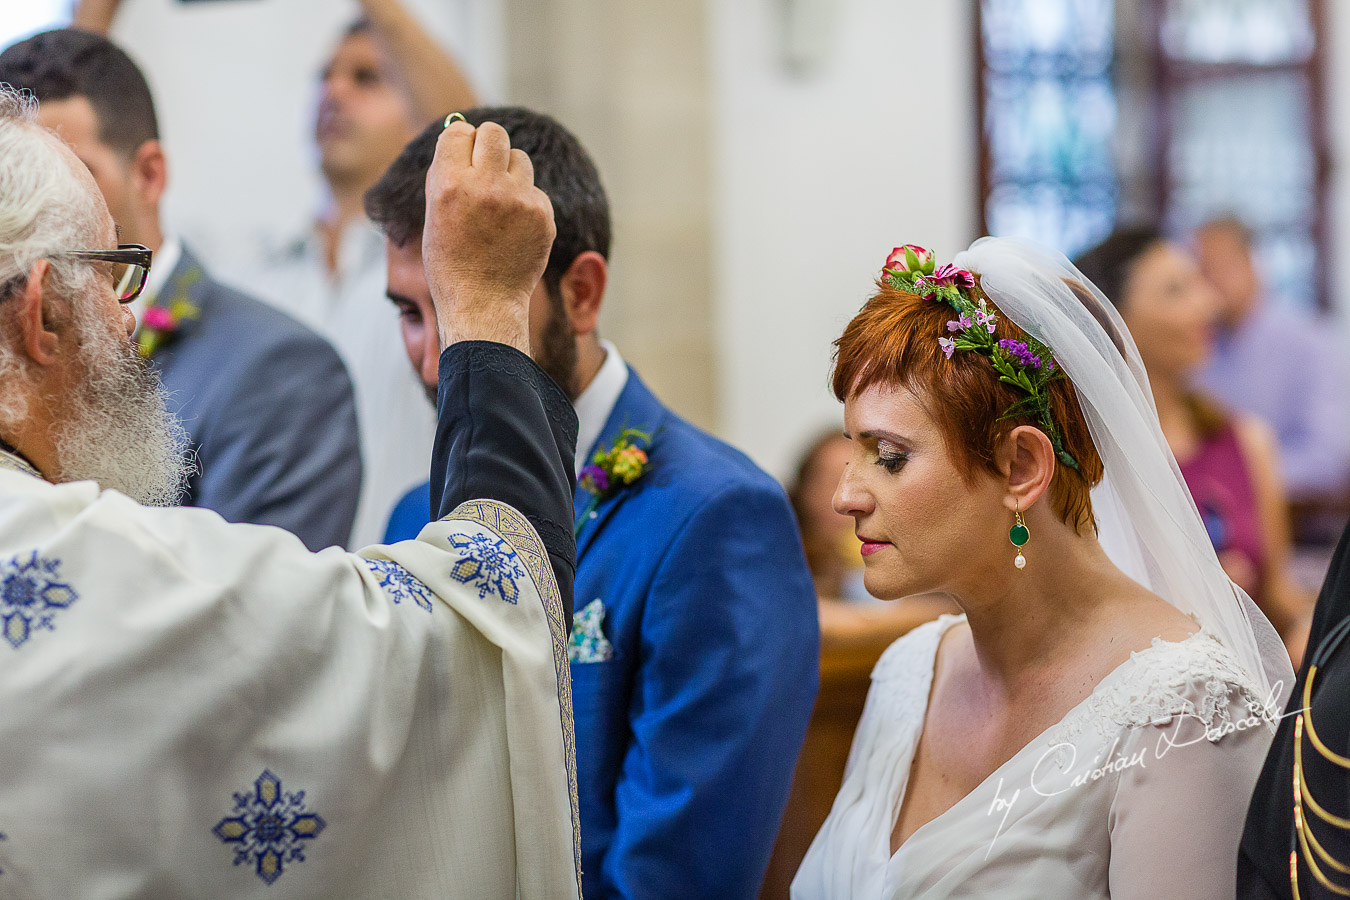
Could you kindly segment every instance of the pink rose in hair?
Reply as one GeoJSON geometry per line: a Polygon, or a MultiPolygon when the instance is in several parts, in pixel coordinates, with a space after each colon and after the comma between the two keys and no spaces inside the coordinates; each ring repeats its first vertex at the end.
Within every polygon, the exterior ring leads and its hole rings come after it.
{"type": "Polygon", "coordinates": [[[920,276],[932,273],[935,265],[935,257],[933,251],[911,244],[895,248],[888,257],[884,269],[896,275],[920,276]]]}

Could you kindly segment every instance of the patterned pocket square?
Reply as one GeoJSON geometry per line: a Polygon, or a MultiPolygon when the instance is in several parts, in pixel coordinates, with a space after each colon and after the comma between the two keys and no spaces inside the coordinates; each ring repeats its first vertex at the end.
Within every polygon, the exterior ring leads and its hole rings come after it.
{"type": "Polygon", "coordinates": [[[571,662],[582,663],[592,663],[605,661],[613,658],[613,647],[603,633],[602,626],[606,611],[603,602],[597,598],[575,613],[573,626],[568,643],[568,657],[571,662]]]}

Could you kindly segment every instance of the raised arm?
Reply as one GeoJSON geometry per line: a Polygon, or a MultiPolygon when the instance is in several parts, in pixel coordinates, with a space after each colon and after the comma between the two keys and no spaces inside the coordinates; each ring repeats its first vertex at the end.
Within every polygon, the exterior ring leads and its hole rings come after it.
{"type": "Polygon", "coordinates": [[[71,27],[100,34],[106,35],[111,27],[114,18],[122,0],[79,0],[73,13],[71,27]]]}
{"type": "Polygon", "coordinates": [[[457,121],[441,135],[427,181],[427,212],[422,251],[444,349],[440,362],[437,437],[432,461],[431,510],[443,517],[464,501],[487,498],[507,503],[527,517],[546,545],[570,621],[575,570],[575,542],[571,528],[573,463],[577,426],[575,413],[561,390],[529,357],[528,315],[530,294],[543,272],[554,233],[551,203],[533,184],[533,169],[525,153],[510,148],[506,131],[491,122],[476,129],[457,121]]]}
{"type": "Polygon", "coordinates": [[[474,91],[453,59],[426,30],[418,19],[398,0],[361,0],[362,8],[373,25],[378,40],[384,44],[422,119],[430,120],[454,110],[468,109],[477,103],[474,91]]]}

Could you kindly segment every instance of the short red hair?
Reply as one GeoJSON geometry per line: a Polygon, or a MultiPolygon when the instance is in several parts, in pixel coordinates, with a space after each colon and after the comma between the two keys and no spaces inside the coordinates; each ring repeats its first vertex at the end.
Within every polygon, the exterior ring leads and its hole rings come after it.
{"type": "MultiPolygon", "coordinates": [[[[939,427],[949,454],[969,481],[980,468],[998,476],[994,447],[1017,425],[1038,425],[1031,417],[1002,418],[1007,410],[1026,395],[1000,381],[988,358],[972,351],[956,351],[949,361],[937,341],[948,334],[946,323],[957,316],[948,306],[878,281],[878,289],[837,339],[832,390],[841,402],[875,385],[903,386],[916,394],[939,427]]],[[[1069,379],[1057,378],[1046,389],[1064,447],[1079,462],[1079,472],[1058,464],[1049,489],[1052,506],[1059,518],[1079,530],[1096,529],[1089,492],[1102,478],[1103,467],[1069,379]]],[[[1005,316],[999,315],[996,335],[1001,339],[1027,340],[1026,334],[1005,316]]]]}

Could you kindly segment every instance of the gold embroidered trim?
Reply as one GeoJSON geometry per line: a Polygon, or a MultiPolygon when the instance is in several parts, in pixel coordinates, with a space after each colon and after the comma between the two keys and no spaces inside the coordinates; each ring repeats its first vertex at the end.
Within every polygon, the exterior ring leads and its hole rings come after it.
{"type": "Polygon", "coordinates": [[[8,469],[42,479],[42,475],[34,468],[21,458],[16,455],[2,449],[0,449],[0,468],[8,469]]]}
{"type": "Polygon", "coordinates": [[[570,797],[575,864],[577,878],[578,896],[582,896],[581,871],[581,845],[573,709],[567,642],[571,632],[571,622],[566,621],[560,593],[545,546],[530,522],[515,509],[501,502],[489,500],[474,500],[462,503],[442,521],[465,520],[473,522],[491,531],[507,542],[525,565],[542,599],[552,639],[561,713],[561,720],[570,797]]]}

